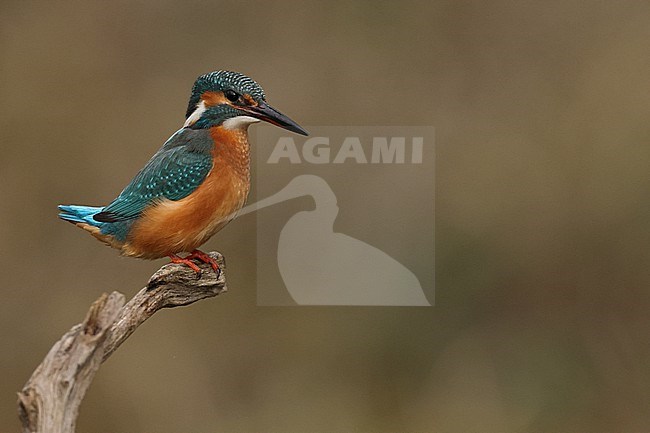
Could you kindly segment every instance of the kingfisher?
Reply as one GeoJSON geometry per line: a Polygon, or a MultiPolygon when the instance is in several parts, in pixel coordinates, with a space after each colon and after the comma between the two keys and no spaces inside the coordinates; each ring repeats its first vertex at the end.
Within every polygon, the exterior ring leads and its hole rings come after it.
{"type": "Polygon", "coordinates": [[[228,223],[244,205],[250,189],[250,148],[248,140],[249,124],[264,121],[302,135],[309,135],[302,127],[267,103],[265,93],[259,84],[245,75],[236,72],[221,70],[199,76],[193,86],[183,126],[170,137],[115,199],[106,206],[59,205],[59,217],[86,231],[99,240],[116,249],[124,256],[146,259],[170,258],[171,262],[187,265],[199,275],[201,270],[192,260],[208,263],[217,272],[217,262],[198,248],[228,223]]]}

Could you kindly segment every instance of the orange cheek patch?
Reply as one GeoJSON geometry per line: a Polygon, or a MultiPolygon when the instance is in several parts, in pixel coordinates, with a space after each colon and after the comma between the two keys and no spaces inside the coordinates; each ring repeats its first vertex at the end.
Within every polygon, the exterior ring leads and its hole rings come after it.
{"type": "Polygon", "coordinates": [[[242,96],[247,105],[252,106],[257,106],[258,104],[249,94],[245,94],[242,96]]]}
{"type": "Polygon", "coordinates": [[[206,107],[216,106],[222,104],[228,104],[229,102],[222,92],[207,91],[209,92],[204,92],[201,96],[201,100],[204,101],[206,107]]]}

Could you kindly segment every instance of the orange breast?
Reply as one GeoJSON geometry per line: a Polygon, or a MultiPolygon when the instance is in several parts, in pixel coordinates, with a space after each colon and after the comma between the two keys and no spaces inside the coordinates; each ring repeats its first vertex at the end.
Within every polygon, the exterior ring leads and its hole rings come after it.
{"type": "Polygon", "coordinates": [[[210,132],[215,144],[213,151],[213,167],[203,183],[190,195],[178,201],[164,200],[146,209],[141,217],[133,226],[122,249],[122,255],[153,259],[180,252],[191,251],[197,248],[223,227],[232,219],[232,215],[244,206],[250,187],[250,156],[246,130],[229,130],[219,127],[213,127],[210,132]]]}

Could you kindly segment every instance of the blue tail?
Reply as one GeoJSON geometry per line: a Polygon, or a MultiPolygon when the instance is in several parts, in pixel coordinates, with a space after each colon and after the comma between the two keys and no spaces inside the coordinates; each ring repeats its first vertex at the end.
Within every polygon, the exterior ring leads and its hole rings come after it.
{"type": "Polygon", "coordinates": [[[103,207],[78,206],[76,205],[59,205],[58,208],[60,212],[58,216],[62,219],[74,223],[85,223],[97,227],[101,227],[104,223],[93,220],[93,216],[103,210],[103,207]]]}

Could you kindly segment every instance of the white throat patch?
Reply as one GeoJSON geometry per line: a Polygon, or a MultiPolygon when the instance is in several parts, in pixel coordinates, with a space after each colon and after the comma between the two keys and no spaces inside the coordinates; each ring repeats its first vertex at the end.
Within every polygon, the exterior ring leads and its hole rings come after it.
{"type": "Polygon", "coordinates": [[[250,124],[259,122],[260,120],[256,118],[249,116],[241,115],[243,116],[238,116],[225,120],[222,125],[226,129],[243,129],[247,128],[250,124]]]}

